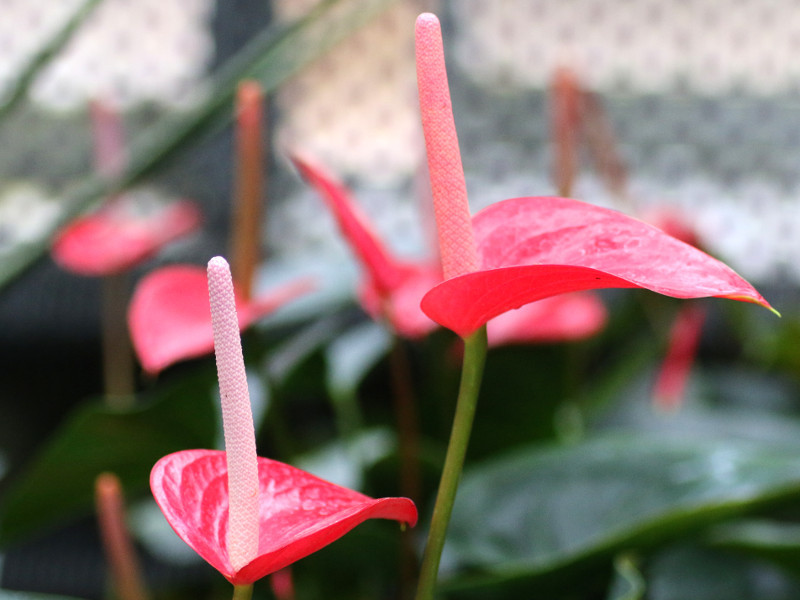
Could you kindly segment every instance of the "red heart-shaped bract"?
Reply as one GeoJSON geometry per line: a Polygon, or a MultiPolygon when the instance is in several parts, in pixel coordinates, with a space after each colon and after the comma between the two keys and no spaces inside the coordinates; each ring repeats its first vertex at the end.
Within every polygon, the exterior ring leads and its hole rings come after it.
{"type": "MultiPolygon", "coordinates": [[[[173,265],[156,270],[145,276],[136,287],[128,311],[128,324],[134,348],[145,373],[154,374],[179,361],[209,354],[214,350],[206,269],[190,265],[173,265]]],[[[303,280],[288,284],[252,301],[244,301],[237,297],[236,308],[241,329],[245,329],[260,318],[307,291],[312,287],[309,281],[303,280]]]]}
{"type": "MultiPolygon", "coordinates": [[[[387,250],[357,206],[348,190],[323,168],[309,159],[295,154],[291,158],[301,174],[320,194],[334,215],[342,233],[358,258],[367,276],[360,287],[359,298],[363,309],[375,319],[386,319],[399,335],[413,339],[423,337],[439,326],[421,310],[420,302],[424,295],[443,280],[438,261],[408,262],[398,260],[387,250]]],[[[560,341],[588,337],[601,329],[606,320],[606,311],[598,298],[587,293],[575,297],[569,296],[552,300],[545,305],[501,316],[489,323],[489,342],[492,346],[513,343],[560,341]]]]}
{"type": "Polygon", "coordinates": [[[473,225],[482,269],[443,282],[430,291],[422,300],[422,309],[433,320],[463,336],[467,336],[495,316],[528,303],[565,292],[604,288],[642,288],[678,298],[721,297],[751,302],[771,308],[765,299],[749,284],[723,263],[645,223],[618,212],[571,199],[550,197],[527,197],[507,200],[491,205],[473,217],[473,225]]]}
{"type": "Polygon", "coordinates": [[[408,264],[395,259],[384,246],[364,215],[353,200],[349,191],[323,168],[308,158],[293,153],[291,160],[301,175],[320,195],[335,218],[342,233],[364,269],[376,294],[384,297],[390,294],[408,278],[408,264]]]}
{"type": "Polygon", "coordinates": [[[54,260],[65,269],[84,276],[104,276],[123,272],[151,257],[168,243],[196,229],[201,221],[200,211],[193,202],[183,200],[169,204],[145,215],[136,214],[135,207],[129,206],[126,197],[122,197],[93,213],[75,220],[62,230],[54,242],[52,252],[54,260]]]}
{"type": "Polygon", "coordinates": [[[334,541],[365,520],[372,518],[392,519],[414,526],[417,520],[417,511],[412,501],[406,498],[375,499],[328,482],[286,464],[264,458],[258,458],[260,487],[259,536],[258,557],[236,572],[230,566],[227,549],[228,505],[226,454],[222,451],[202,450],[188,450],[167,455],[158,461],[151,472],[150,484],[154,497],[171,526],[184,541],[234,585],[249,584],[318,550],[334,541]]]}
{"type": "Polygon", "coordinates": [[[441,268],[433,262],[412,262],[399,260],[388,251],[365,216],[359,209],[350,192],[333,176],[309,158],[293,153],[291,160],[301,175],[320,195],[335,218],[342,234],[356,256],[366,276],[360,287],[359,299],[364,310],[376,320],[386,319],[397,333],[408,338],[422,338],[438,326],[419,309],[419,301],[426,292],[441,281],[441,268]]]}

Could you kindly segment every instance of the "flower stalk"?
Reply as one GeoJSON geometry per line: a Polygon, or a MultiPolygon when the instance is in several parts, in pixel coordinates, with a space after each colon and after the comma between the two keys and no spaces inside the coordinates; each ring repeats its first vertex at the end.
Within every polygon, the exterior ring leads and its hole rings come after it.
{"type": "Polygon", "coordinates": [[[251,300],[255,269],[259,259],[263,196],[265,187],[263,171],[264,152],[262,140],[263,106],[263,94],[259,84],[254,81],[244,81],[239,84],[237,95],[236,122],[236,159],[235,200],[231,238],[232,273],[244,300],[251,300]]]}
{"type": "Polygon", "coordinates": [[[487,345],[486,330],[484,326],[464,340],[464,354],[460,386],[454,419],[444,465],[422,562],[416,600],[432,600],[434,594],[441,556],[471,433],[484,367],[487,345]]]}
{"type": "MultiPolygon", "coordinates": [[[[475,272],[479,267],[479,263],[448,85],[440,23],[435,15],[424,13],[418,17],[416,24],[416,57],[420,107],[438,234],[444,280],[475,272]]],[[[435,589],[441,556],[472,429],[487,348],[486,325],[464,337],[464,355],[460,386],[451,434],[422,562],[416,600],[432,600],[435,589]]]]}
{"type": "MultiPolygon", "coordinates": [[[[102,317],[101,328],[104,386],[104,397],[108,405],[117,408],[126,408],[132,405],[135,386],[133,350],[127,330],[125,308],[130,297],[129,282],[126,272],[106,274],[102,279],[102,317]]],[[[96,100],[90,104],[90,115],[92,123],[94,162],[95,171],[103,177],[112,178],[119,175],[128,162],[127,152],[125,147],[123,123],[120,115],[112,106],[96,100]]],[[[117,198],[110,198],[108,202],[115,202],[117,198]]]]}
{"type": "Polygon", "coordinates": [[[234,586],[233,600],[251,600],[253,593],[253,584],[239,584],[234,586]]]}
{"type": "Polygon", "coordinates": [[[150,596],[144,583],[131,538],[125,523],[125,511],[121,485],[118,477],[111,473],[101,473],[95,481],[95,503],[99,528],[104,550],[111,572],[115,596],[121,600],[149,600],[150,596]]]}

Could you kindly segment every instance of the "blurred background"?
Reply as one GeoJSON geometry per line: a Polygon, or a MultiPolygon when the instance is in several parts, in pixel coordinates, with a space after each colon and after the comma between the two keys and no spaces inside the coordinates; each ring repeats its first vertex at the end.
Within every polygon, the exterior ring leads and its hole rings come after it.
{"type": "MultiPolygon", "coordinates": [[[[627,171],[625,198],[609,189],[585,147],[580,152],[573,197],[639,214],[656,207],[672,207],[694,226],[704,248],[750,280],[785,317],[781,323],[768,314],[715,316],[703,342],[710,363],[720,357],[747,361],[757,381],[768,381],[758,393],[781,410],[799,408],[800,353],[787,330],[797,332],[800,292],[800,12],[799,0],[457,0],[343,0],[324,3],[312,37],[275,61],[265,134],[269,145],[264,254],[275,265],[314,265],[337,280],[338,299],[356,282],[356,271],[348,250],[316,195],[296,175],[286,158],[286,150],[300,150],[318,159],[350,185],[379,232],[402,254],[421,257],[432,252],[424,189],[424,153],[418,116],[413,51],[413,22],[419,12],[432,9],[442,18],[455,115],[473,211],[505,197],[555,194],[551,84],[558,68],[570,68],[584,88],[599,94],[627,171]],[[365,15],[365,24],[342,24],[335,13],[365,15]]],[[[78,403],[101,390],[99,332],[100,283],[61,271],[48,256],[47,245],[56,223],[91,195],[82,188],[93,169],[88,104],[97,99],[115,106],[123,115],[135,168],[157,140],[193,128],[157,167],[142,167],[133,182],[147,194],[196,200],[205,214],[202,232],[169,248],[134,273],[134,279],[158,265],[181,261],[202,264],[212,255],[226,252],[232,182],[231,106],[218,93],[230,74],[239,72],[263,37],[295,24],[320,3],[303,0],[102,0],[87,13],[62,49],[35,76],[21,99],[0,119],[0,263],[5,264],[0,295],[0,493],[78,403]]],[[[79,0],[3,0],[0,24],[0,103],[8,102],[31,60],[85,2],[79,0]]],[[[25,570],[59,545],[51,542],[50,550],[10,551],[0,562],[2,587],[33,590],[48,578],[25,570]]],[[[86,587],[62,588],[62,592],[95,598],[102,590],[102,575],[92,574],[86,587]]],[[[263,271],[259,285],[266,286],[275,273],[263,271]]]]}

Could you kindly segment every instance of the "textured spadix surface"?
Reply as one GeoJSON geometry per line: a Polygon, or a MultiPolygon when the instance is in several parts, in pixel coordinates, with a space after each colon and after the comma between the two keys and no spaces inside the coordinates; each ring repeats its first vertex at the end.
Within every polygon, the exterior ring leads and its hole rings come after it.
{"type": "Polygon", "coordinates": [[[188,450],[167,455],[157,462],[151,473],[151,489],[166,518],[178,535],[202,557],[234,584],[248,584],[316,551],[337,539],[365,520],[372,518],[393,519],[412,526],[417,522],[417,512],[413,502],[405,498],[375,499],[328,482],[286,464],[264,458],[258,458],[260,493],[258,557],[237,571],[230,566],[227,545],[228,510],[227,465],[224,451],[188,450]]]}
{"type": "Polygon", "coordinates": [[[449,279],[432,289],[422,300],[422,308],[433,320],[463,336],[474,331],[493,317],[531,302],[566,292],[605,288],[642,288],[678,298],[721,297],[757,303],[769,308],[767,301],[747,282],[723,263],[645,223],[618,212],[571,199],[552,197],[526,197],[506,200],[489,206],[474,216],[473,224],[481,267],[478,271],[449,279]]]}
{"type": "MultiPolygon", "coordinates": [[[[155,374],[176,362],[209,354],[213,349],[213,338],[206,272],[202,267],[187,265],[174,265],[154,271],[140,281],[134,293],[128,313],[129,328],[135,350],[144,370],[151,374],[155,374]]],[[[286,285],[248,302],[237,299],[236,308],[241,329],[247,328],[255,321],[312,288],[309,281],[298,281],[286,285]]]]}

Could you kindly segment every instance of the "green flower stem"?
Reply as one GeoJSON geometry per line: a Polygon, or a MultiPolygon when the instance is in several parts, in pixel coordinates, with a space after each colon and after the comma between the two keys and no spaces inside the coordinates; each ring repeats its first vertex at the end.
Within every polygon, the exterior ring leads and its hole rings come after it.
{"type": "Polygon", "coordinates": [[[251,600],[253,592],[253,584],[247,584],[245,585],[234,585],[233,600],[251,600]]]}
{"type": "MultiPolygon", "coordinates": [[[[421,487],[421,478],[419,454],[419,419],[416,404],[411,367],[403,340],[395,333],[389,359],[392,378],[395,417],[398,439],[400,468],[399,495],[417,500],[420,496],[421,487]]],[[[398,587],[398,598],[408,599],[415,586],[418,567],[417,556],[411,532],[406,530],[401,537],[399,567],[400,579],[398,587]]]]}
{"type": "Polygon", "coordinates": [[[464,339],[465,344],[461,380],[455,415],[449,443],[436,500],[423,559],[417,591],[416,600],[433,600],[442,552],[472,428],[483,371],[487,347],[486,330],[485,326],[464,339]]]}

